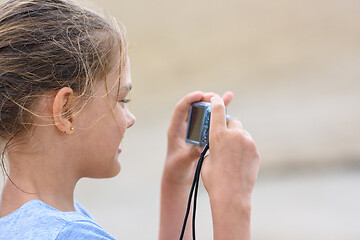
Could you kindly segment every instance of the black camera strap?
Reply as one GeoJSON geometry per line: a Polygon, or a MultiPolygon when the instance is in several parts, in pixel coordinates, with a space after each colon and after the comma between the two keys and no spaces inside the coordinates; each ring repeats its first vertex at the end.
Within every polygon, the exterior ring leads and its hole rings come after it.
{"type": "Polygon", "coordinates": [[[196,236],[195,235],[195,226],[196,208],[197,198],[198,188],[199,184],[200,172],[204,158],[204,157],[209,147],[207,143],[201,153],[200,158],[197,165],[195,173],[190,192],[188,200],[187,208],[184,220],[180,237],[180,240],[182,240],[184,235],[185,230],[187,221],[189,215],[191,204],[193,194],[194,192],[193,212],[192,230],[193,240],[195,240],[196,236]]]}

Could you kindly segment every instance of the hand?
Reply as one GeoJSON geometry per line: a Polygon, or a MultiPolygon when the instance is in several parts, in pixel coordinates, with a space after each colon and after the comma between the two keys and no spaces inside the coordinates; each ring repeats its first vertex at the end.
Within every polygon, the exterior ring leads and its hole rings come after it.
{"type": "MultiPolygon", "coordinates": [[[[192,92],[183,98],[183,99],[178,102],[175,108],[170,125],[168,129],[168,146],[163,177],[163,181],[179,184],[185,184],[190,185],[192,181],[196,166],[197,160],[199,159],[202,148],[189,143],[185,142],[187,128],[187,124],[190,107],[193,102],[204,101],[209,102],[212,97],[217,96],[213,93],[192,92]]],[[[233,97],[232,92],[226,92],[223,96],[222,100],[226,106],[230,103],[233,97]]]]}
{"type": "MultiPolygon", "coordinates": [[[[187,128],[187,124],[190,107],[193,102],[204,101],[209,101],[216,94],[212,93],[193,92],[187,95],[176,105],[168,131],[168,146],[166,159],[162,179],[161,189],[160,222],[159,239],[178,239],[184,219],[184,214],[186,210],[186,205],[191,184],[194,176],[197,160],[199,159],[202,148],[189,143],[185,142],[187,128]]],[[[229,104],[233,97],[232,92],[226,92],[223,97],[225,105],[229,104]]],[[[191,239],[191,232],[188,227],[185,232],[184,239],[191,239]]],[[[192,219],[189,217],[187,225],[191,226],[192,219]]]]}
{"type": "Polygon", "coordinates": [[[210,148],[209,147],[210,154],[205,158],[201,172],[204,185],[210,196],[210,201],[215,198],[224,202],[229,200],[232,201],[237,197],[249,203],[251,198],[251,194],[258,174],[260,159],[255,143],[249,133],[244,130],[240,121],[233,118],[226,122],[225,108],[223,100],[218,95],[211,99],[212,108],[210,130],[209,134],[210,148]]]}

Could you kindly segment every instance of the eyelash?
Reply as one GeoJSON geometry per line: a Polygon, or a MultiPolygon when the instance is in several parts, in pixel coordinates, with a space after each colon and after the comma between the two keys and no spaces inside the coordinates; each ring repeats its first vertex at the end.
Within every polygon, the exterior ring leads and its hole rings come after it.
{"type": "Polygon", "coordinates": [[[130,102],[130,99],[125,99],[127,98],[123,99],[117,102],[124,103],[125,103],[125,104],[130,102]]]}

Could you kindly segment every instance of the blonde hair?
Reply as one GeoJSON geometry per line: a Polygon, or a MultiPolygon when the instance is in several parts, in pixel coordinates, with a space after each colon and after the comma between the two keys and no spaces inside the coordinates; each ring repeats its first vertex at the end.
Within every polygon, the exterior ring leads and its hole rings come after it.
{"type": "Polygon", "coordinates": [[[120,75],[125,66],[127,56],[125,31],[114,19],[108,16],[103,16],[88,9],[71,0],[9,0],[0,3],[0,138],[7,141],[3,149],[3,157],[1,163],[2,169],[6,172],[4,165],[4,156],[9,143],[13,138],[22,134],[32,127],[31,112],[32,107],[39,97],[50,91],[58,90],[64,87],[71,87],[77,95],[83,98],[90,97],[96,82],[106,76],[113,64],[112,53],[115,47],[119,47],[120,59],[120,75]]]}

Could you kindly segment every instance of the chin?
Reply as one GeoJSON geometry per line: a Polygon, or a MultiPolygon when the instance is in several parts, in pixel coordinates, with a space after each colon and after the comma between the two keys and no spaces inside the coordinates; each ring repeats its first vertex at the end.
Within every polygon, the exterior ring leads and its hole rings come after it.
{"type": "Polygon", "coordinates": [[[103,166],[98,166],[99,168],[88,177],[93,178],[99,178],[97,179],[106,178],[112,178],[116,176],[120,173],[121,167],[121,165],[119,159],[118,160],[119,156],[117,155],[116,154],[115,158],[110,165],[105,168],[104,167],[106,166],[102,165],[103,166]],[[100,169],[100,167],[101,167],[103,168],[100,169]]]}
{"type": "Polygon", "coordinates": [[[103,178],[111,178],[116,176],[120,173],[121,169],[121,165],[119,160],[117,155],[116,158],[115,158],[113,166],[108,170],[109,174],[105,177],[103,178]]]}
{"type": "Polygon", "coordinates": [[[95,178],[99,179],[106,178],[112,178],[118,175],[120,172],[121,167],[119,166],[118,168],[114,168],[109,171],[105,171],[101,173],[99,173],[94,176],[90,176],[90,178],[95,178]]]}
{"type": "Polygon", "coordinates": [[[113,169],[113,173],[108,177],[111,178],[116,176],[120,173],[121,169],[121,166],[119,162],[116,167],[113,169]]]}

